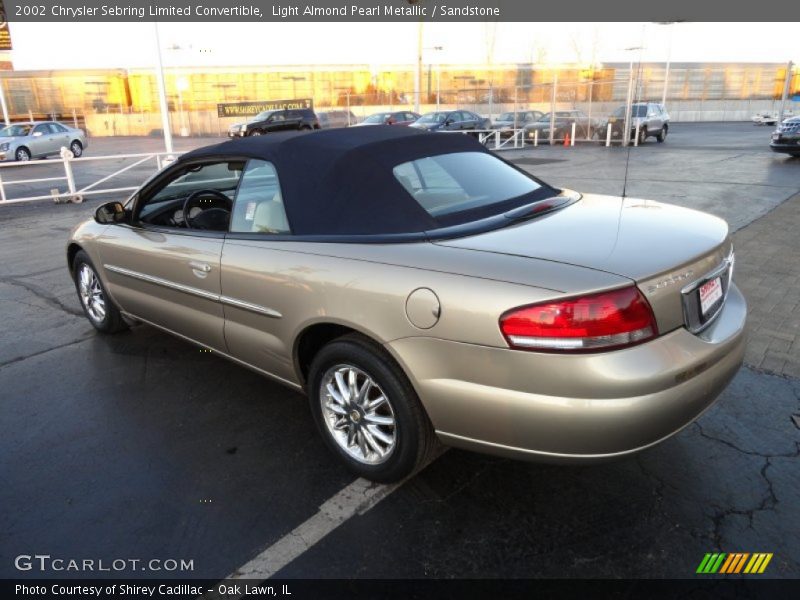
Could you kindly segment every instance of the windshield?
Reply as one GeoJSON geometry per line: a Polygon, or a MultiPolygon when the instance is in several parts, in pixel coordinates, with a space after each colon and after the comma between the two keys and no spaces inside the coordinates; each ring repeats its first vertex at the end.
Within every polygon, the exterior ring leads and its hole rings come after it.
{"type": "Polygon", "coordinates": [[[3,137],[28,136],[33,125],[27,124],[16,124],[2,129],[0,132],[0,136],[3,137]]]}
{"type": "Polygon", "coordinates": [[[540,198],[531,195],[540,190],[549,195],[554,191],[532,177],[490,154],[485,152],[459,152],[422,158],[400,164],[393,169],[394,176],[419,205],[445,226],[495,215],[540,198]]]}
{"type": "MultiPolygon", "coordinates": [[[[647,107],[644,105],[633,105],[631,108],[631,116],[634,118],[641,117],[645,117],[647,113],[647,107]]],[[[625,116],[625,107],[623,106],[615,110],[612,115],[613,117],[624,118],[625,116]]]]}
{"type": "Polygon", "coordinates": [[[382,123],[391,116],[391,113],[378,113],[367,117],[364,121],[364,123],[382,123]]]}
{"type": "Polygon", "coordinates": [[[445,121],[447,113],[443,112],[435,112],[423,115],[418,121],[424,123],[441,123],[445,121]]]}

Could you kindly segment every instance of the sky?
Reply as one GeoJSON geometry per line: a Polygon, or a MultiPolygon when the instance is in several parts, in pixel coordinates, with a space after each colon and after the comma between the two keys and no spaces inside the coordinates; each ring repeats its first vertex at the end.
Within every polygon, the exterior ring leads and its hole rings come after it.
{"type": "MultiPolygon", "coordinates": [[[[424,24],[424,62],[447,64],[528,63],[591,63],[639,61],[665,62],[668,56],[674,62],[800,62],[800,47],[796,23],[678,23],[667,25],[648,23],[428,23],[424,24]]],[[[161,23],[159,29],[165,66],[295,65],[322,64],[355,64],[379,67],[398,64],[414,64],[417,44],[417,23],[236,23],[223,26],[211,23],[161,23]]],[[[13,44],[12,59],[16,70],[43,69],[152,67],[155,62],[155,26],[151,23],[14,23],[10,24],[13,44]]]]}

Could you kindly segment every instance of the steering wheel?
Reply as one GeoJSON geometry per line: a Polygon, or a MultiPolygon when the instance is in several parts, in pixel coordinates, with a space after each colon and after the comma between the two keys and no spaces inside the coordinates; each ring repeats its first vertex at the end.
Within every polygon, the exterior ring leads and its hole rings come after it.
{"type": "Polygon", "coordinates": [[[187,229],[206,229],[209,227],[198,227],[192,223],[193,219],[190,215],[190,210],[196,206],[203,209],[202,214],[208,211],[224,211],[229,219],[233,204],[231,199],[223,193],[213,189],[201,189],[190,194],[184,201],[182,211],[184,224],[187,229]],[[210,202],[201,202],[202,197],[211,197],[210,202]]]}

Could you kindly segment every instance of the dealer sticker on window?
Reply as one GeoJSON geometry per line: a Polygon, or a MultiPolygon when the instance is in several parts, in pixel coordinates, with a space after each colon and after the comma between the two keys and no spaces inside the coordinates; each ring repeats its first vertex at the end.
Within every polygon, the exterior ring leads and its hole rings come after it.
{"type": "Polygon", "coordinates": [[[720,278],[717,277],[701,286],[699,290],[701,310],[702,315],[705,317],[709,311],[717,302],[722,296],[722,287],[720,278]]]}

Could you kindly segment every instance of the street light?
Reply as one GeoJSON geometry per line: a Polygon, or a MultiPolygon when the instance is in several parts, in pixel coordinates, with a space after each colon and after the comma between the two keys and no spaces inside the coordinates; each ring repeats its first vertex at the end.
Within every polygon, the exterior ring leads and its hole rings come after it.
{"type": "MultiPolygon", "coordinates": [[[[662,100],[662,106],[666,107],[666,101],[668,89],[668,84],[670,69],[672,40],[673,34],[673,30],[670,26],[668,33],[669,33],[667,51],[667,56],[665,70],[662,100]]],[[[657,24],[667,26],[677,23],[677,22],[657,22],[657,24]]]]}
{"type": "MultiPolygon", "coordinates": [[[[441,64],[441,60],[437,60],[437,76],[436,99],[436,109],[438,112],[440,105],[440,86],[441,64]]],[[[432,50],[437,52],[441,52],[444,48],[440,45],[424,47],[423,50],[432,50]]],[[[430,94],[430,80],[429,82],[428,96],[430,94]]]]}
{"type": "Polygon", "coordinates": [[[159,101],[162,120],[162,129],[164,137],[165,147],[166,152],[171,154],[173,151],[173,144],[170,126],[167,101],[162,58],[158,22],[154,22],[154,28],[156,48],[156,56],[157,62],[156,75],[159,94],[159,101]]]}
{"type": "MultiPolygon", "coordinates": [[[[630,133],[632,113],[633,89],[634,78],[633,69],[633,58],[631,57],[629,65],[629,80],[626,103],[625,119],[623,125],[622,145],[626,146],[630,145],[630,133]]],[[[640,52],[639,57],[639,65],[641,65],[641,53],[644,48],[644,46],[627,47],[623,50],[632,52],[637,50],[640,52]]],[[[637,88],[638,86],[638,75],[637,77],[637,88]]]]}

